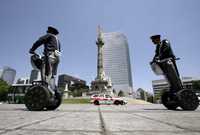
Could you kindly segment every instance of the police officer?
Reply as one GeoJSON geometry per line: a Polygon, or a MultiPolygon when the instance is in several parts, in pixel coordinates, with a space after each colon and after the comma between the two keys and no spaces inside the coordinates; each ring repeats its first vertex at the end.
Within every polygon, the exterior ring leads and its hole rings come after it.
{"type": "Polygon", "coordinates": [[[43,68],[44,74],[42,76],[44,77],[45,75],[45,80],[50,86],[51,90],[55,91],[54,90],[56,89],[55,82],[55,77],[57,74],[57,70],[59,62],[59,58],[61,49],[60,47],[60,43],[57,36],[59,33],[57,29],[51,26],[49,26],[46,34],[38,39],[33,45],[29,52],[29,53],[34,54],[36,49],[42,45],[44,45],[44,53],[43,51],[45,58],[45,66],[43,68]]]}
{"type": "MultiPolygon", "coordinates": [[[[176,64],[176,58],[171,48],[170,43],[167,39],[165,39],[161,41],[161,36],[159,35],[154,35],[149,38],[153,41],[152,42],[156,45],[155,55],[152,62],[165,59],[167,58],[171,58],[173,63],[178,76],[179,76],[179,74],[176,64]]],[[[162,68],[165,68],[163,67],[162,66],[161,64],[161,67],[162,68]]]]}

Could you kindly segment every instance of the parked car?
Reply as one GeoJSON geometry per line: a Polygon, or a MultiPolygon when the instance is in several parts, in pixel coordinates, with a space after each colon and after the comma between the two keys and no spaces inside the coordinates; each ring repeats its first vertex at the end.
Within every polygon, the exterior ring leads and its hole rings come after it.
{"type": "Polygon", "coordinates": [[[111,104],[118,105],[123,105],[127,104],[127,101],[126,101],[121,98],[117,97],[113,97],[109,95],[105,94],[96,94],[91,96],[91,101],[90,102],[96,105],[105,104],[109,104],[107,105],[111,104]]]}

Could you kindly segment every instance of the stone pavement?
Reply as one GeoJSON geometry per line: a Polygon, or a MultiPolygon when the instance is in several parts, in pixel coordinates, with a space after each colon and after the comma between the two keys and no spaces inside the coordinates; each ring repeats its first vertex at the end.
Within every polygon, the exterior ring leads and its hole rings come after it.
{"type": "Polygon", "coordinates": [[[0,134],[7,135],[71,135],[200,135],[200,107],[195,111],[180,111],[182,110],[174,111],[167,110],[161,105],[129,105],[121,106],[107,105],[95,106],[91,104],[83,105],[62,104],[56,111],[52,111],[34,112],[27,111],[24,105],[2,104],[0,106],[0,134]]]}

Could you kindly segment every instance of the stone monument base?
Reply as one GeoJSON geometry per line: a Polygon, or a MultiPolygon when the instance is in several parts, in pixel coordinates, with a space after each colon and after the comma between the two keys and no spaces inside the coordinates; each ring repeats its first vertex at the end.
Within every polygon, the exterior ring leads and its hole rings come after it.
{"type": "Polygon", "coordinates": [[[96,94],[104,93],[103,94],[113,95],[113,92],[111,87],[107,85],[109,84],[107,80],[94,80],[96,81],[92,81],[91,84],[91,91],[96,94]]]}

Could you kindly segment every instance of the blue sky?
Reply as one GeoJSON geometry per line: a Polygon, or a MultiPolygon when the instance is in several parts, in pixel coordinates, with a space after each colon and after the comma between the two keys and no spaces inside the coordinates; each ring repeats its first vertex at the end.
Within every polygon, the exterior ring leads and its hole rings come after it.
{"type": "Polygon", "coordinates": [[[51,25],[56,27],[60,32],[59,36],[62,46],[62,53],[61,62],[59,66],[59,73],[64,73],[76,76],[86,80],[89,84],[96,76],[96,58],[97,49],[95,44],[96,36],[96,29],[98,24],[100,24],[105,32],[122,32],[127,36],[129,45],[132,68],[133,81],[134,89],[142,88],[152,92],[151,80],[163,78],[162,76],[155,76],[150,68],[149,63],[154,54],[155,47],[151,42],[149,38],[152,34],[161,34],[163,38],[169,39],[176,56],[182,58],[177,63],[181,76],[187,76],[200,77],[200,63],[199,59],[200,53],[200,46],[199,42],[200,36],[200,7],[199,9],[200,1],[198,0],[114,0],[31,0],[1,0],[0,3],[0,39],[1,45],[0,62],[0,67],[9,66],[17,70],[17,77],[22,77],[29,76],[31,68],[28,51],[35,40],[36,40],[46,32],[47,26],[51,25]]]}

